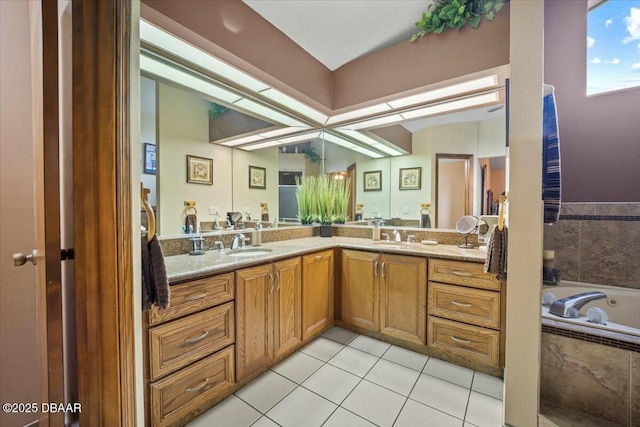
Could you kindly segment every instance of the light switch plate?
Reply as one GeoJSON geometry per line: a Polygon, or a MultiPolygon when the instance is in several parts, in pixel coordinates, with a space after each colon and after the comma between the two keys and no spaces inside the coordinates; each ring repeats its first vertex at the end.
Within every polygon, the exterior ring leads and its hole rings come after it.
{"type": "Polygon", "coordinates": [[[209,215],[215,215],[219,213],[219,207],[215,207],[211,206],[210,208],[209,206],[209,215]]]}
{"type": "Polygon", "coordinates": [[[410,206],[407,206],[403,207],[403,211],[402,209],[403,214],[410,214],[410,206]]]}

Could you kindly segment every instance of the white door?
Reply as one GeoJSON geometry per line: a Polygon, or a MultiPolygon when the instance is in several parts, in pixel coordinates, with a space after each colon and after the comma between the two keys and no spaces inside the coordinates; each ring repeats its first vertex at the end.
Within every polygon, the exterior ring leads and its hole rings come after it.
{"type": "Polygon", "coordinates": [[[39,420],[42,425],[48,425],[48,414],[41,413],[42,403],[49,402],[47,364],[47,331],[44,244],[43,144],[42,105],[42,62],[41,41],[42,27],[40,3],[23,1],[0,1],[0,401],[3,405],[0,422],[3,427],[23,426],[39,420]],[[35,254],[36,266],[29,261],[20,267],[14,266],[14,253],[35,254]]]}

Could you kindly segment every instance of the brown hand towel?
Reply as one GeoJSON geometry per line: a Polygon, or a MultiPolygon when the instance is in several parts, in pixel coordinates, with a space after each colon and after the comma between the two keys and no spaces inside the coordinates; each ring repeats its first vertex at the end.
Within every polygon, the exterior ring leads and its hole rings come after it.
{"type": "Polygon", "coordinates": [[[151,262],[146,235],[141,237],[141,254],[142,276],[142,310],[150,310],[156,299],[155,291],[154,289],[151,262]]]}
{"type": "Polygon", "coordinates": [[[154,236],[152,240],[148,243],[152,278],[152,286],[155,292],[155,302],[161,309],[165,309],[169,308],[170,300],[170,289],[167,277],[162,249],[156,236],[154,236]]]}
{"type": "Polygon", "coordinates": [[[185,232],[191,234],[189,233],[194,233],[198,232],[197,225],[197,216],[194,214],[187,214],[185,220],[185,232]]]}
{"type": "Polygon", "coordinates": [[[508,233],[506,225],[501,232],[496,226],[492,232],[488,243],[487,254],[484,266],[484,271],[495,275],[498,280],[505,281],[507,278],[507,260],[508,238],[508,233]]]}

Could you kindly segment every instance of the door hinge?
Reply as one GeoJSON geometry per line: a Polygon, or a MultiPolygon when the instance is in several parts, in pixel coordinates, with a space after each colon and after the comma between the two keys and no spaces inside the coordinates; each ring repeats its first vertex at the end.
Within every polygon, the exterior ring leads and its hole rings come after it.
{"type": "Polygon", "coordinates": [[[72,248],[70,249],[62,249],[61,252],[61,261],[72,260],[74,259],[74,249],[72,248]]]}

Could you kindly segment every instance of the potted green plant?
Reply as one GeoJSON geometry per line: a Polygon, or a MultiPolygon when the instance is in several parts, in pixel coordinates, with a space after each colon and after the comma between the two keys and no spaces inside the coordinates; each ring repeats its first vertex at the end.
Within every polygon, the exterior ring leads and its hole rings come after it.
{"type": "Polygon", "coordinates": [[[334,193],[334,223],[338,224],[342,224],[346,223],[348,214],[348,205],[350,193],[350,179],[333,179],[334,193]]]}
{"type": "Polygon", "coordinates": [[[316,213],[315,190],[316,190],[315,177],[311,176],[304,176],[300,178],[296,178],[296,197],[298,204],[298,220],[305,225],[311,225],[316,219],[317,214],[316,213]]]}
{"type": "Polygon", "coordinates": [[[334,220],[335,203],[334,186],[332,180],[328,175],[324,174],[316,177],[316,196],[315,198],[318,217],[320,224],[320,237],[331,237],[333,233],[333,229],[332,224],[334,220]]]}

